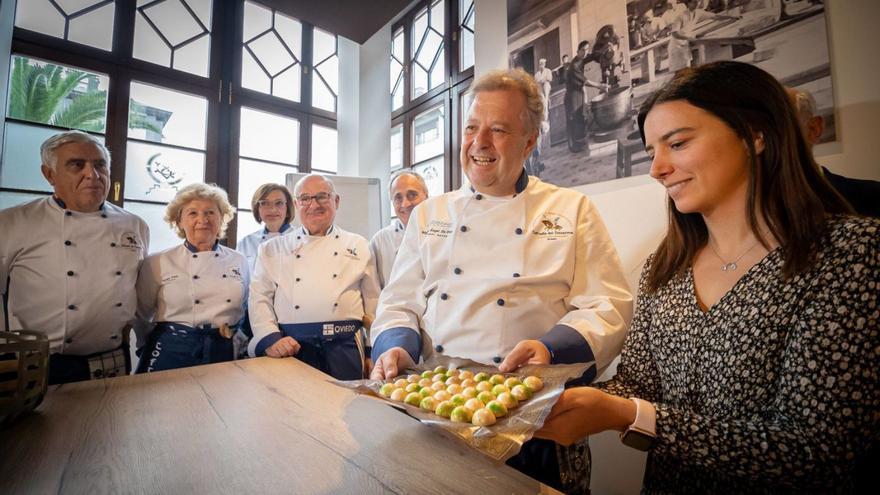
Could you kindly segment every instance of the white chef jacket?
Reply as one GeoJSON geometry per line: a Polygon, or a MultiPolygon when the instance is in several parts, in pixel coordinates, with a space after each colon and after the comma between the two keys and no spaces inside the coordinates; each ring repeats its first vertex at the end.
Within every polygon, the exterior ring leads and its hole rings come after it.
{"type": "Polygon", "coordinates": [[[45,333],[49,340],[50,352],[74,355],[87,355],[111,350],[121,346],[123,328],[134,319],[136,304],[135,283],[140,265],[148,251],[149,229],[142,219],[108,202],[104,203],[98,212],[84,213],[67,210],[57,198],[48,197],[0,211],[0,287],[8,298],[8,314],[1,314],[0,330],[26,329],[45,333]]]}
{"type": "Polygon", "coordinates": [[[139,347],[143,346],[155,322],[170,322],[195,327],[206,325],[216,328],[224,324],[234,326],[243,318],[247,299],[248,281],[247,260],[243,254],[217,243],[211,251],[194,252],[186,243],[149,256],[144,262],[137,281],[138,311],[139,324],[135,326],[139,347]]]}
{"type": "Polygon", "coordinates": [[[304,227],[296,227],[293,234],[277,237],[261,245],[250,287],[250,294],[248,303],[250,322],[254,336],[249,344],[249,352],[253,357],[282,337],[278,324],[308,323],[329,321],[373,319],[380,290],[368,242],[361,236],[332,225],[325,236],[311,236],[304,227]]]}
{"type": "Polygon", "coordinates": [[[594,372],[601,373],[620,351],[632,311],[632,298],[615,248],[596,209],[584,195],[572,190],[559,188],[523,174],[517,184],[518,193],[507,197],[493,197],[473,191],[470,186],[424,201],[412,212],[391,278],[380,298],[377,317],[372,329],[374,359],[390,347],[401,345],[417,360],[420,353],[427,358],[434,352],[497,364],[523,339],[540,339],[550,349],[553,363],[596,361],[594,372]]]}
{"type": "Polygon", "coordinates": [[[296,230],[288,224],[284,224],[279,230],[279,232],[269,232],[265,227],[254,232],[246,236],[239,241],[237,245],[236,250],[243,254],[247,259],[248,263],[249,273],[253,273],[258,252],[259,247],[263,242],[281,235],[288,235],[296,230]]]}
{"type": "Polygon", "coordinates": [[[390,278],[394,262],[399,248],[403,240],[405,228],[400,219],[394,219],[391,224],[380,230],[373,236],[370,242],[370,249],[376,264],[376,269],[379,279],[380,288],[384,288],[387,284],[390,278]]]}

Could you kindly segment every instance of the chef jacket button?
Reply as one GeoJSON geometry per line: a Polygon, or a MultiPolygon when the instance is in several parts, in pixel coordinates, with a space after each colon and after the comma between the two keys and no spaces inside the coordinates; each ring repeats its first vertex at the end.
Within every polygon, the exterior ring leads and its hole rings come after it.
{"type": "Polygon", "coordinates": [[[121,271],[117,271],[114,273],[118,276],[121,276],[122,274],[122,272],[121,271]]]}
{"type": "Polygon", "coordinates": [[[191,278],[195,279],[199,279],[199,276],[197,275],[193,275],[193,277],[191,278]]]}
{"type": "Polygon", "coordinates": [[[107,218],[107,215],[103,213],[101,215],[102,218],[107,218]]]}
{"type": "Polygon", "coordinates": [[[297,238],[298,240],[301,239],[301,236],[298,235],[297,238]]]}
{"type": "Polygon", "coordinates": [[[227,303],[231,303],[231,299],[227,299],[226,301],[227,303]]]}
{"type": "Polygon", "coordinates": [[[504,306],[505,302],[504,299],[500,298],[495,302],[500,306],[504,306]]]}
{"type": "Polygon", "coordinates": [[[448,298],[448,294],[444,293],[443,292],[440,296],[440,299],[443,300],[447,300],[448,298]]]}
{"type": "Polygon", "coordinates": [[[338,252],[334,252],[334,256],[337,256],[338,254],[338,252]]]}
{"type": "Polygon", "coordinates": [[[226,274],[222,274],[222,278],[227,278],[227,275],[226,274]]]}
{"type": "Polygon", "coordinates": [[[301,256],[298,254],[296,254],[296,258],[300,258],[301,256]]]}
{"type": "Polygon", "coordinates": [[[193,254],[192,257],[194,258],[198,258],[198,255],[197,254],[193,254]]]}
{"type": "Polygon", "coordinates": [[[215,253],[214,255],[215,257],[219,257],[219,253],[215,253]]]}
{"type": "Polygon", "coordinates": [[[110,245],[112,247],[116,247],[116,243],[115,242],[111,242],[110,245]]]}
{"type": "Polygon", "coordinates": [[[123,303],[119,302],[115,304],[116,307],[120,307],[123,305],[121,304],[123,303]]]}
{"type": "Polygon", "coordinates": [[[475,199],[478,200],[484,199],[482,195],[478,193],[478,194],[475,195],[475,199]]]}
{"type": "Polygon", "coordinates": [[[333,274],[333,278],[337,278],[337,274],[333,274]]]}
{"type": "Polygon", "coordinates": [[[299,305],[295,305],[294,309],[298,309],[297,310],[301,307],[299,305]]]}
{"type": "Polygon", "coordinates": [[[338,233],[336,236],[335,234],[335,238],[338,239],[339,237],[338,233]]]}
{"type": "Polygon", "coordinates": [[[441,353],[443,352],[443,346],[438,344],[438,345],[435,346],[434,349],[436,352],[441,353]]]}
{"type": "Polygon", "coordinates": [[[193,302],[196,304],[200,304],[200,300],[197,299],[193,302]]]}
{"type": "Polygon", "coordinates": [[[72,216],[72,212],[68,211],[66,211],[65,214],[67,216],[72,216]]]}
{"type": "Polygon", "coordinates": [[[468,230],[467,226],[463,225],[460,227],[460,231],[462,232],[466,232],[468,230]]]}
{"type": "Polygon", "coordinates": [[[523,229],[521,228],[517,228],[516,227],[515,232],[518,235],[522,235],[523,231],[523,229]]]}
{"type": "Polygon", "coordinates": [[[457,274],[461,274],[462,272],[462,270],[458,267],[457,266],[454,270],[454,273],[457,274]]]}
{"type": "Polygon", "coordinates": [[[67,309],[70,310],[75,310],[76,308],[76,306],[72,304],[70,305],[68,305],[67,309]]]}
{"type": "Polygon", "coordinates": [[[492,359],[493,362],[497,364],[497,363],[501,363],[502,359],[500,356],[494,356],[492,359]]]}
{"type": "Polygon", "coordinates": [[[334,307],[338,307],[338,303],[334,303],[333,307],[334,305],[334,307]]]}
{"type": "Polygon", "coordinates": [[[520,274],[518,273],[514,273],[513,276],[515,278],[519,278],[520,276],[520,274]]]}
{"type": "Polygon", "coordinates": [[[299,282],[301,280],[298,276],[295,280],[297,282],[299,282]]]}
{"type": "Polygon", "coordinates": [[[65,339],[65,343],[69,344],[73,343],[73,339],[68,337],[68,338],[65,339]]]}
{"type": "Polygon", "coordinates": [[[68,270],[67,275],[71,277],[74,276],[74,272],[73,271],[69,271],[68,270]]]}
{"type": "Polygon", "coordinates": [[[67,246],[69,246],[73,243],[69,240],[65,240],[64,243],[67,246]]]}

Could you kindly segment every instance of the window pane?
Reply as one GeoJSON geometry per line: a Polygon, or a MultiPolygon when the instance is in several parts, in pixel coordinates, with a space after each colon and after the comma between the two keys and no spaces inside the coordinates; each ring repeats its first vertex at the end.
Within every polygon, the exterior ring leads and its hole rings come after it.
{"type": "Polygon", "coordinates": [[[428,188],[429,196],[434,197],[442,194],[446,191],[444,185],[445,179],[443,161],[443,157],[442,156],[412,167],[414,171],[418,173],[424,178],[428,188]]]}
{"type": "Polygon", "coordinates": [[[21,0],[17,2],[15,26],[109,51],[112,47],[112,38],[115,7],[113,0],[72,0],[51,2],[47,0],[21,0]],[[68,33],[65,39],[65,25],[68,33]]]}
{"type": "Polygon", "coordinates": [[[270,164],[240,158],[239,163],[238,206],[244,208],[250,208],[250,203],[254,193],[259,186],[266,183],[276,183],[284,185],[287,173],[297,173],[299,168],[280,165],[270,164]]]}
{"type": "Polygon", "coordinates": [[[402,107],[403,102],[403,79],[404,49],[404,31],[400,30],[393,35],[391,51],[390,72],[390,89],[392,96],[392,110],[402,107]]]}
{"type": "Polygon", "coordinates": [[[242,68],[242,87],[294,101],[301,101],[301,73],[300,62],[302,54],[302,24],[295,19],[248,1],[245,3],[244,22],[244,34],[242,48],[243,63],[242,68]]]}
{"type": "Polygon", "coordinates": [[[414,147],[413,162],[419,162],[435,156],[443,154],[445,121],[444,108],[442,105],[433,108],[416,116],[413,123],[413,135],[414,147]]]}
{"type": "Polygon", "coordinates": [[[129,140],[127,144],[125,182],[125,199],[131,199],[164,202],[170,201],[179,189],[191,183],[204,181],[205,153],[197,152],[157,145],[147,144],[129,140]]]}
{"type": "Polygon", "coordinates": [[[241,111],[240,138],[240,156],[294,165],[298,165],[299,143],[299,120],[272,114],[242,107],[241,111]]]}
{"type": "Polygon", "coordinates": [[[338,94],[338,57],[335,55],[316,66],[313,81],[313,97],[312,106],[327,110],[332,112],[336,112],[336,98],[338,94]]]}
{"type": "Polygon", "coordinates": [[[12,68],[10,75],[7,115],[13,118],[68,128],[73,128],[94,132],[103,133],[105,128],[107,91],[109,80],[107,76],[16,55],[12,57],[12,68]]]}
{"type": "Polygon", "coordinates": [[[52,187],[42,175],[40,168],[41,162],[39,150],[41,143],[59,131],[52,129],[33,126],[10,121],[6,121],[2,162],[2,169],[0,169],[0,187],[52,192],[52,187]]]}
{"type": "Polygon", "coordinates": [[[413,51],[412,70],[412,90],[414,98],[444,83],[445,79],[444,47],[443,38],[444,29],[443,24],[444,17],[443,0],[432,3],[431,9],[420,12],[416,18],[413,25],[412,47],[413,51]]]}
{"type": "Polygon", "coordinates": [[[211,0],[171,0],[159,2],[152,0],[138,0],[137,5],[133,51],[133,56],[139,59],[202,76],[208,76],[208,61],[210,57],[210,32],[212,12],[211,0]]]}
{"type": "Polygon", "coordinates": [[[46,195],[38,195],[4,191],[0,191],[0,210],[1,210],[29,202],[35,199],[44,198],[46,195]]]}
{"type": "Polygon", "coordinates": [[[460,55],[460,71],[464,71],[474,65],[474,19],[475,9],[473,0],[460,0],[459,18],[460,32],[460,43],[459,47],[460,55]]]}
{"type": "Polygon", "coordinates": [[[129,124],[128,137],[162,143],[201,149],[205,149],[206,139],[207,99],[132,81],[130,91],[129,124]]]}
{"type": "Polygon", "coordinates": [[[337,130],[333,128],[317,125],[312,125],[312,134],[311,138],[312,152],[312,168],[327,172],[338,173],[337,148],[337,130]]]}
{"type": "Polygon", "coordinates": [[[257,223],[251,211],[247,210],[238,210],[235,221],[237,222],[237,245],[246,236],[260,229],[260,224],[257,223]]]}
{"type": "Polygon", "coordinates": [[[130,201],[126,201],[124,205],[124,209],[142,218],[148,225],[150,229],[149,253],[155,253],[179,245],[183,243],[183,239],[179,238],[169,225],[164,221],[164,217],[167,206],[130,201]]]}
{"type": "Polygon", "coordinates": [[[392,171],[401,168],[403,165],[403,124],[395,125],[391,130],[390,141],[390,167],[392,171]]]}
{"type": "Polygon", "coordinates": [[[336,36],[317,28],[313,29],[313,42],[314,46],[313,53],[313,60],[318,63],[331,56],[337,52],[336,47],[336,36]]]}

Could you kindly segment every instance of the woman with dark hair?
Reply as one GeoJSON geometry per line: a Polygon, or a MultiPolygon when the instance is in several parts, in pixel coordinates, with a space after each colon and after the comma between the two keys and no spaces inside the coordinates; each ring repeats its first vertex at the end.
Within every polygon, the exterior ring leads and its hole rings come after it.
{"type": "Polygon", "coordinates": [[[637,121],[651,161],[651,175],[668,190],[668,234],[644,266],[635,316],[614,379],[598,386],[567,389],[537,435],[567,444],[599,431],[620,430],[623,443],[649,452],[644,493],[850,492],[868,470],[880,439],[880,387],[878,383],[880,263],[880,220],[853,217],[849,206],[822,177],[798,127],[798,120],[782,86],[771,76],[753,65],[724,61],[682,71],[645,102],[637,121]]]}

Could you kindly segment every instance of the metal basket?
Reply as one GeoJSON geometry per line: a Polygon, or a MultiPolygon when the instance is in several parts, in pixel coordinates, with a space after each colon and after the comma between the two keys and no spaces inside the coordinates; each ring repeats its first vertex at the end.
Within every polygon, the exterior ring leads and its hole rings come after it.
{"type": "Polygon", "coordinates": [[[47,388],[49,352],[48,340],[46,336],[32,331],[21,330],[8,332],[0,332],[0,427],[6,426],[23,413],[34,409],[43,401],[47,388]]]}

